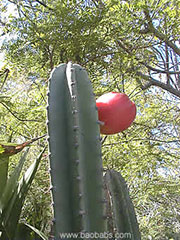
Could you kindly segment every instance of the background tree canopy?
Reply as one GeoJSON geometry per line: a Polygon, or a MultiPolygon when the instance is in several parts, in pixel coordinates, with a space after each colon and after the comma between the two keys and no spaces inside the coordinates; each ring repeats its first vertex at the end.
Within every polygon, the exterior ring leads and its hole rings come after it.
{"type": "MultiPolygon", "coordinates": [[[[0,31],[2,43],[1,50],[5,54],[5,59],[0,71],[0,138],[6,141],[19,143],[46,134],[46,95],[49,75],[53,68],[59,64],[70,60],[80,64],[86,68],[92,81],[96,97],[111,91],[125,92],[135,103],[137,107],[137,118],[131,127],[122,133],[107,137],[102,146],[104,168],[113,168],[121,171],[129,186],[132,199],[134,203],[143,239],[176,239],[180,234],[180,208],[179,204],[180,196],[180,157],[179,153],[180,141],[180,47],[180,2],[164,0],[133,0],[129,1],[113,0],[52,0],[1,0],[0,5],[1,10],[0,21],[0,31]]],[[[26,200],[22,214],[22,221],[29,223],[47,233],[49,232],[51,219],[48,162],[47,156],[42,162],[33,185],[26,200]]],[[[31,157],[37,156],[46,140],[42,138],[37,142],[33,144],[30,151],[31,157]]],[[[16,158],[13,158],[12,167],[16,164],[16,158]]]]}

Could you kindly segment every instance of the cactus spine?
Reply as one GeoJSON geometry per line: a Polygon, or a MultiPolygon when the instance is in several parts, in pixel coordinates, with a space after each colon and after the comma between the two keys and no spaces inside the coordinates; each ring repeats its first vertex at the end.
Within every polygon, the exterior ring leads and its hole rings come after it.
{"type": "Polygon", "coordinates": [[[97,109],[90,81],[86,72],[82,67],[76,64],[69,63],[67,64],[62,64],[55,69],[51,75],[48,97],[48,125],[49,139],[50,161],[50,170],[51,174],[54,215],[55,240],[59,238],[61,233],[68,233],[85,231],[89,233],[96,232],[103,233],[106,229],[106,221],[104,216],[102,168],[101,152],[97,109]]]}

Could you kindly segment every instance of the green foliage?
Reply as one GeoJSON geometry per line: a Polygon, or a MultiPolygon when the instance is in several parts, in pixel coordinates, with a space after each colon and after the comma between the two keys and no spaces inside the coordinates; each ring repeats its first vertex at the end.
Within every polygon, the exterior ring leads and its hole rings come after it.
{"type": "Polygon", "coordinates": [[[0,145],[0,154],[4,152],[4,147],[3,149],[2,145],[0,145]]]}
{"type": "Polygon", "coordinates": [[[179,176],[179,142],[173,129],[178,126],[172,120],[176,114],[176,107],[173,103],[160,98],[161,97],[150,96],[148,97],[147,106],[144,98],[138,99],[139,110],[141,110],[141,115],[137,116],[135,123],[126,132],[107,138],[102,147],[104,165],[108,168],[112,168],[117,170],[121,170],[123,176],[129,184],[131,196],[136,207],[136,213],[137,213],[143,238],[141,239],[146,239],[147,234],[157,239],[166,238],[170,236],[173,238],[179,230],[178,229],[179,220],[175,212],[179,211],[179,205],[177,204],[179,191],[179,180],[177,176],[179,176]],[[171,222],[174,222],[173,229],[172,228],[171,222]],[[171,208],[173,204],[174,209],[171,208]]]}
{"type": "MultiPolygon", "coordinates": [[[[137,108],[137,117],[133,125],[123,133],[107,137],[102,147],[102,153],[104,168],[112,168],[120,171],[130,187],[130,193],[134,203],[143,239],[151,238],[157,240],[175,238],[180,231],[179,224],[179,156],[179,130],[180,125],[179,112],[179,63],[178,44],[180,31],[179,26],[179,1],[154,1],[134,0],[130,2],[113,0],[95,1],[43,1],[44,5],[34,1],[21,0],[11,6],[17,8],[16,14],[12,13],[10,17],[3,18],[3,13],[7,12],[8,6],[4,6],[5,1],[0,2],[2,24],[0,26],[4,41],[1,51],[5,50],[5,60],[4,65],[0,72],[0,87],[2,96],[8,96],[8,98],[0,98],[0,138],[7,142],[21,142],[46,133],[45,121],[46,117],[46,92],[49,74],[54,66],[70,60],[77,62],[86,67],[92,81],[96,96],[111,91],[125,91],[136,104],[137,108]],[[10,70],[7,79],[5,71],[6,68],[10,70]],[[151,20],[156,31],[151,27],[151,20]]],[[[48,165],[47,160],[39,170],[37,176],[26,200],[21,217],[31,225],[43,230],[47,233],[49,229],[48,225],[52,216],[49,206],[50,199],[49,188],[48,165]],[[44,220],[39,217],[43,211],[44,220]]],[[[44,143],[42,139],[32,147],[31,158],[37,157],[37,149],[44,143]]],[[[19,160],[15,155],[9,166],[11,172],[19,160]]]]}
{"type": "MultiPolygon", "coordinates": [[[[0,220],[1,238],[2,240],[13,239],[16,237],[19,219],[21,212],[22,207],[28,190],[33,180],[38,167],[40,161],[44,152],[44,149],[43,151],[35,161],[31,165],[26,171],[19,181],[19,179],[22,172],[22,168],[26,159],[27,152],[24,153],[21,158],[18,164],[12,173],[8,178],[7,173],[7,171],[9,162],[6,163],[5,168],[1,163],[1,171],[3,176],[6,176],[5,182],[1,181],[1,189],[3,189],[3,191],[1,191],[0,200],[0,220]],[[3,170],[5,173],[7,174],[3,174],[3,170]]],[[[4,160],[1,156],[0,161],[4,160]]],[[[46,239],[45,237],[41,239],[46,239]]]]}

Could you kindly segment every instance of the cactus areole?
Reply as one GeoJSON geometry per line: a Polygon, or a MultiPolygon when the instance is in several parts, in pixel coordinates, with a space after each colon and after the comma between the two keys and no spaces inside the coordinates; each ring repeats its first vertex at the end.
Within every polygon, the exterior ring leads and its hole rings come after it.
{"type": "Polygon", "coordinates": [[[131,125],[135,118],[136,114],[136,108],[135,104],[131,101],[127,95],[123,93],[111,92],[103,95],[98,98],[96,102],[96,105],[98,109],[98,113],[99,121],[101,121],[100,130],[101,134],[107,134],[105,135],[115,134],[121,132],[125,130],[131,125]]]}

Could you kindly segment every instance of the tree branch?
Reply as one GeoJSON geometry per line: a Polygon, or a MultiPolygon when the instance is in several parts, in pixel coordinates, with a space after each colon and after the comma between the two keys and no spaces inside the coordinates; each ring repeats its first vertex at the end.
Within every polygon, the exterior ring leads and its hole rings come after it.
{"type": "Polygon", "coordinates": [[[179,143],[180,141],[179,139],[171,140],[168,141],[159,139],[145,138],[133,138],[135,139],[130,139],[117,142],[111,143],[107,143],[102,146],[104,147],[109,146],[118,145],[122,143],[126,143],[132,141],[130,142],[135,141],[150,141],[164,143],[168,143],[166,144],[173,143],[179,143]]]}
{"type": "Polygon", "coordinates": [[[34,119],[22,119],[20,118],[13,112],[11,110],[7,105],[2,102],[0,102],[10,113],[10,114],[20,121],[25,122],[42,122],[42,121],[34,119]]]}
{"type": "Polygon", "coordinates": [[[10,72],[10,70],[9,69],[5,69],[3,73],[0,73],[0,77],[1,76],[5,74],[5,75],[4,79],[0,88],[0,91],[2,91],[4,85],[7,79],[10,72]]]}
{"type": "Polygon", "coordinates": [[[11,156],[18,153],[24,149],[24,147],[28,146],[32,143],[40,139],[45,137],[47,135],[45,134],[42,136],[40,136],[32,139],[21,144],[16,144],[12,145],[6,144],[1,144],[0,142],[0,146],[5,150],[1,153],[1,157],[3,155],[5,155],[11,156]]]}
{"type": "Polygon", "coordinates": [[[38,3],[46,8],[48,8],[50,10],[55,10],[53,9],[45,4],[45,3],[38,0],[35,1],[38,2],[38,3]]]}
{"type": "Polygon", "coordinates": [[[151,85],[159,87],[167,91],[180,98],[180,91],[177,91],[179,90],[173,88],[173,87],[170,86],[172,85],[168,85],[155,79],[150,76],[148,76],[139,71],[137,71],[136,74],[137,75],[144,79],[145,80],[151,83],[151,85]]]}
{"type": "Polygon", "coordinates": [[[174,52],[180,56],[180,48],[177,47],[176,44],[175,45],[172,41],[168,40],[168,37],[164,34],[158,31],[154,26],[152,22],[152,20],[150,16],[149,11],[150,10],[146,9],[144,11],[145,17],[148,22],[148,27],[147,25],[146,33],[152,33],[158,38],[162,41],[163,41],[170,47],[174,50],[174,52]]]}
{"type": "MultiPolygon", "coordinates": [[[[151,66],[142,61],[141,59],[135,56],[135,59],[142,65],[143,65],[148,68],[148,69],[153,71],[157,73],[170,74],[180,74],[180,71],[171,71],[158,69],[151,66]]],[[[132,51],[131,51],[126,47],[124,43],[121,42],[123,41],[117,40],[118,45],[130,55],[132,55],[132,51]]]]}

